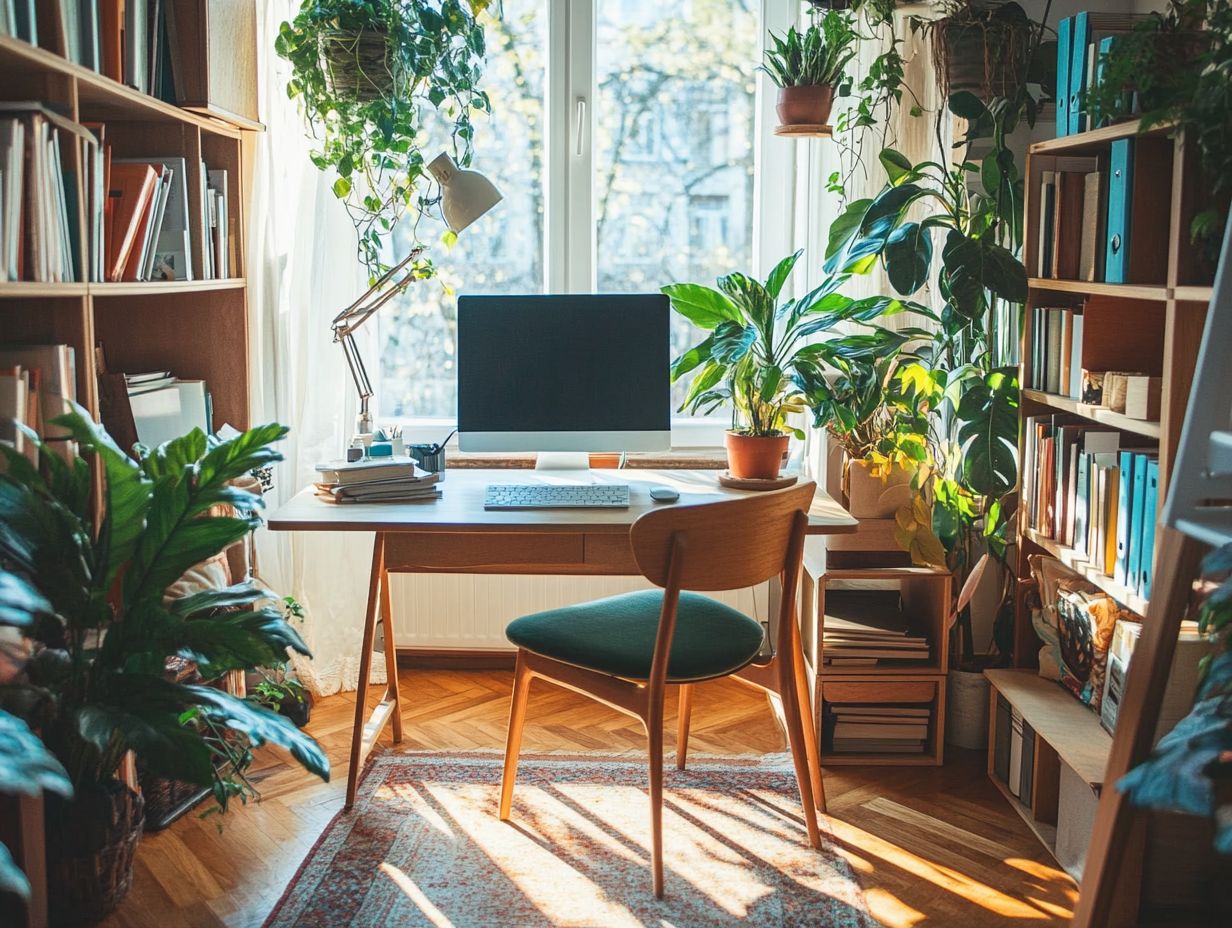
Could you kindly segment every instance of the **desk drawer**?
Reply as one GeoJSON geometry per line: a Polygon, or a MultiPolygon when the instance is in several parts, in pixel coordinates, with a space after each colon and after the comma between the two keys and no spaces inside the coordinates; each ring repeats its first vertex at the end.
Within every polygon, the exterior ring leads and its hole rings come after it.
{"type": "Polygon", "coordinates": [[[586,561],[583,535],[558,533],[449,533],[434,532],[430,533],[387,533],[385,555],[387,569],[394,572],[424,570],[434,570],[485,573],[547,573],[554,564],[563,567],[580,566],[586,561]]]}
{"type": "Polygon", "coordinates": [[[588,569],[598,574],[619,575],[636,575],[640,573],[633,555],[629,534],[587,534],[585,538],[585,561],[588,569]]]}
{"type": "Polygon", "coordinates": [[[936,684],[928,681],[897,681],[887,680],[883,682],[836,682],[822,681],[822,699],[827,702],[848,703],[920,703],[932,701],[936,693],[936,684]]]}

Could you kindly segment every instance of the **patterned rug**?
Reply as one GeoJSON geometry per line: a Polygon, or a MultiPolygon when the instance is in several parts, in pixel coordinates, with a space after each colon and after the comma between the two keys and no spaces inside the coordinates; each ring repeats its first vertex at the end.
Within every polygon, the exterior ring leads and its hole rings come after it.
{"type": "Polygon", "coordinates": [[[828,845],[821,851],[809,849],[792,768],[778,763],[701,760],[682,773],[667,765],[664,808],[665,900],[652,897],[649,864],[649,805],[644,764],[576,758],[522,758],[510,823],[496,817],[501,768],[499,755],[431,754],[380,755],[369,765],[353,811],[338,813],[309,855],[267,921],[266,928],[289,926],[456,926],[462,928],[557,926],[654,926],[680,928],[723,925],[876,928],[850,866],[828,845]]]}

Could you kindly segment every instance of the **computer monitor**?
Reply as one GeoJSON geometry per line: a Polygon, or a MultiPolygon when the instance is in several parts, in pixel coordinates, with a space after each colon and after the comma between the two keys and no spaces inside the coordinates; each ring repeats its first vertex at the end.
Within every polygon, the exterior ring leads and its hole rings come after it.
{"type": "Polygon", "coordinates": [[[457,343],[459,447],[465,451],[608,452],[667,450],[670,446],[669,300],[662,294],[600,295],[543,295],[461,296],[458,301],[458,339],[457,343]]]}

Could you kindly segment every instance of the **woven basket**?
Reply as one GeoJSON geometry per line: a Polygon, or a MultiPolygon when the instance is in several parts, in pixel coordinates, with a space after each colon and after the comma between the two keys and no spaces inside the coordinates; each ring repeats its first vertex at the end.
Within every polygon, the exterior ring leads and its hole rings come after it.
{"type": "MultiPolygon", "coordinates": [[[[110,807],[101,809],[109,813],[110,821],[91,823],[103,826],[106,840],[94,852],[74,855],[57,851],[55,840],[50,841],[47,862],[48,899],[51,925],[77,928],[100,921],[116,908],[131,887],[134,859],[144,822],[144,803],[142,797],[117,782],[108,788],[111,795],[110,807]]],[[[62,828],[82,827],[74,804],[68,804],[61,815],[49,821],[49,827],[62,828]]]]}
{"type": "Polygon", "coordinates": [[[379,30],[365,30],[358,32],[335,32],[322,34],[319,44],[320,59],[328,90],[336,97],[356,100],[361,103],[368,103],[393,94],[397,85],[397,76],[393,71],[387,33],[379,30]]]}

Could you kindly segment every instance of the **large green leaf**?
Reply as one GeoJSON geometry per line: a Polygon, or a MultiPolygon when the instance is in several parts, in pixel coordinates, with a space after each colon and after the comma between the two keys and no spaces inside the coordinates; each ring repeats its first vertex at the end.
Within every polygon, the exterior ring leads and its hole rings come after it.
{"type": "Polygon", "coordinates": [[[179,622],[169,628],[163,642],[166,651],[175,653],[201,664],[206,679],[212,679],[228,671],[281,664],[287,659],[287,650],[291,649],[305,656],[312,656],[300,636],[285,620],[280,610],[269,607],[244,611],[236,611],[179,622]]]}
{"type": "Polygon", "coordinates": [[[996,498],[1010,491],[1017,483],[1017,454],[1019,389],[1013,368],[990,372],[985,378],[969,380],[957,407],[956,414],[959,420],[958,436],[962,449],[963,482],[970,490],[987,497],[996,498]]]}
{"type": "Polygon", "coordinates": [[[698,404],[702,402],[701,397],[722,380],[728,369],[726,365],[712,361],[707,364],[694,378],[691,382],[686,396],[679,409],[682,411],[690,409],[696,409],[698,404]]]}
{"type": "Polygon", "coordinates": [[[0,893],[11,893],[23,899],[29,900],[31,889],[29,882],[24,873],[17,865],[4,844],[0,842],[0,893]]]}
{"type": "Polygon", "coordinates": [[[99,565],[96,581],[98,589],[108,590],[122,567],[132,555],[144,528],[146,514],[150,504],[150,484],[134,461],[122,452],[102,427],[94,422],[83,408],[74,404],[69,412],[54,421],[68,430],[83,449],[97,455],[103,466],[106,502],[104,516],[98,539],[99,565]]]}
{"type": "Polygon", "coordinates": [[[52,613],[52,605],[23,578],[0,568],[0,625],[24,630],[30,628],[38,619],[52,613]]]}
{"type": "Polygon", "coordinates": [[[932,262],[932,242],[929,230],[917,222],[907,222],[895,229],[886,240],[883,259],[887,275],[891,283],[900,294],[909,295],[921,288],[927,281],[932,262]]]}
{"type": "Polygon", "coordinates": [[[662,292],[669,297],[673,309],[701,329],[712,330],[724,321],[743,322],[745,317],[735,303],[727,295],[709,287],[690,283],[679,283],[663,287],[662,292]]]}
{"type": "Polygon", "coordinates": [[[783,259],[777,264],[768,277],[764,288],[773,300],[778,300],[783,287],[799,259],[804,253],[802,248],[793,254],[783,259]]]}
{"type": "Polygon", "coordinates": [[[713,342],[713,337],[711,336],[689,349],[672,363],[670,370],[671,382],[676,382],[684,375],[710,359],[713,342]]]}
{"type": "Polygon", "coordinates": [[[741,272],[734,272],[719,278],[717,282],[720,289],[742,308],[748,321],[763,334],[768,326],[773,326],[775,314],[775,301],[760,282],[741,272]]]}
{"type": "Polygon", "coordinates": [[[715,329],[713,339],[712,354],[716,361],[729,365],[739,361],[747,355],[757,337],[758,333],[754,326],[741,324],[734,322],[724,322],[715,329]]]}
{"type": "Polygon", "coordinates": [[[330,773],[330,764],[326,755],[313,739],[298,729],[287,719],[264,708],[209,687],[199,686],[180,687],[188,692],[191,703],[201,706],[204,712],[214,720],[242,733],[257,747],[267,743],[289,750],[294,758],[310,772],[328,782],[330,773]]]}
{"type": "Polygon", "coordinates": [[[71,795],[72,788],[64,768],[22,719],[0,710],[0,794],[35,796],[46,790],[65,796],[71,795]]]}
{"type": "Polygon", "coordinates": [[[199,613],[222,609],[230,609],[248,606],[261,600],[270,598],[272,594],[250,581],[221,588],[206,589],[199,592],[178,598],[169,604],[168,610],[172,615],[192,617],[199,613]]]}
{"type": "Polygon", "coordinates": [[[850,202],[841,214],[831,223],[828,234],[824,266],[826,272],[832,274],[837,271],[842,259],[852,240],[858,235],[866,212],[873,202],[870,197],[850,202]]]}

